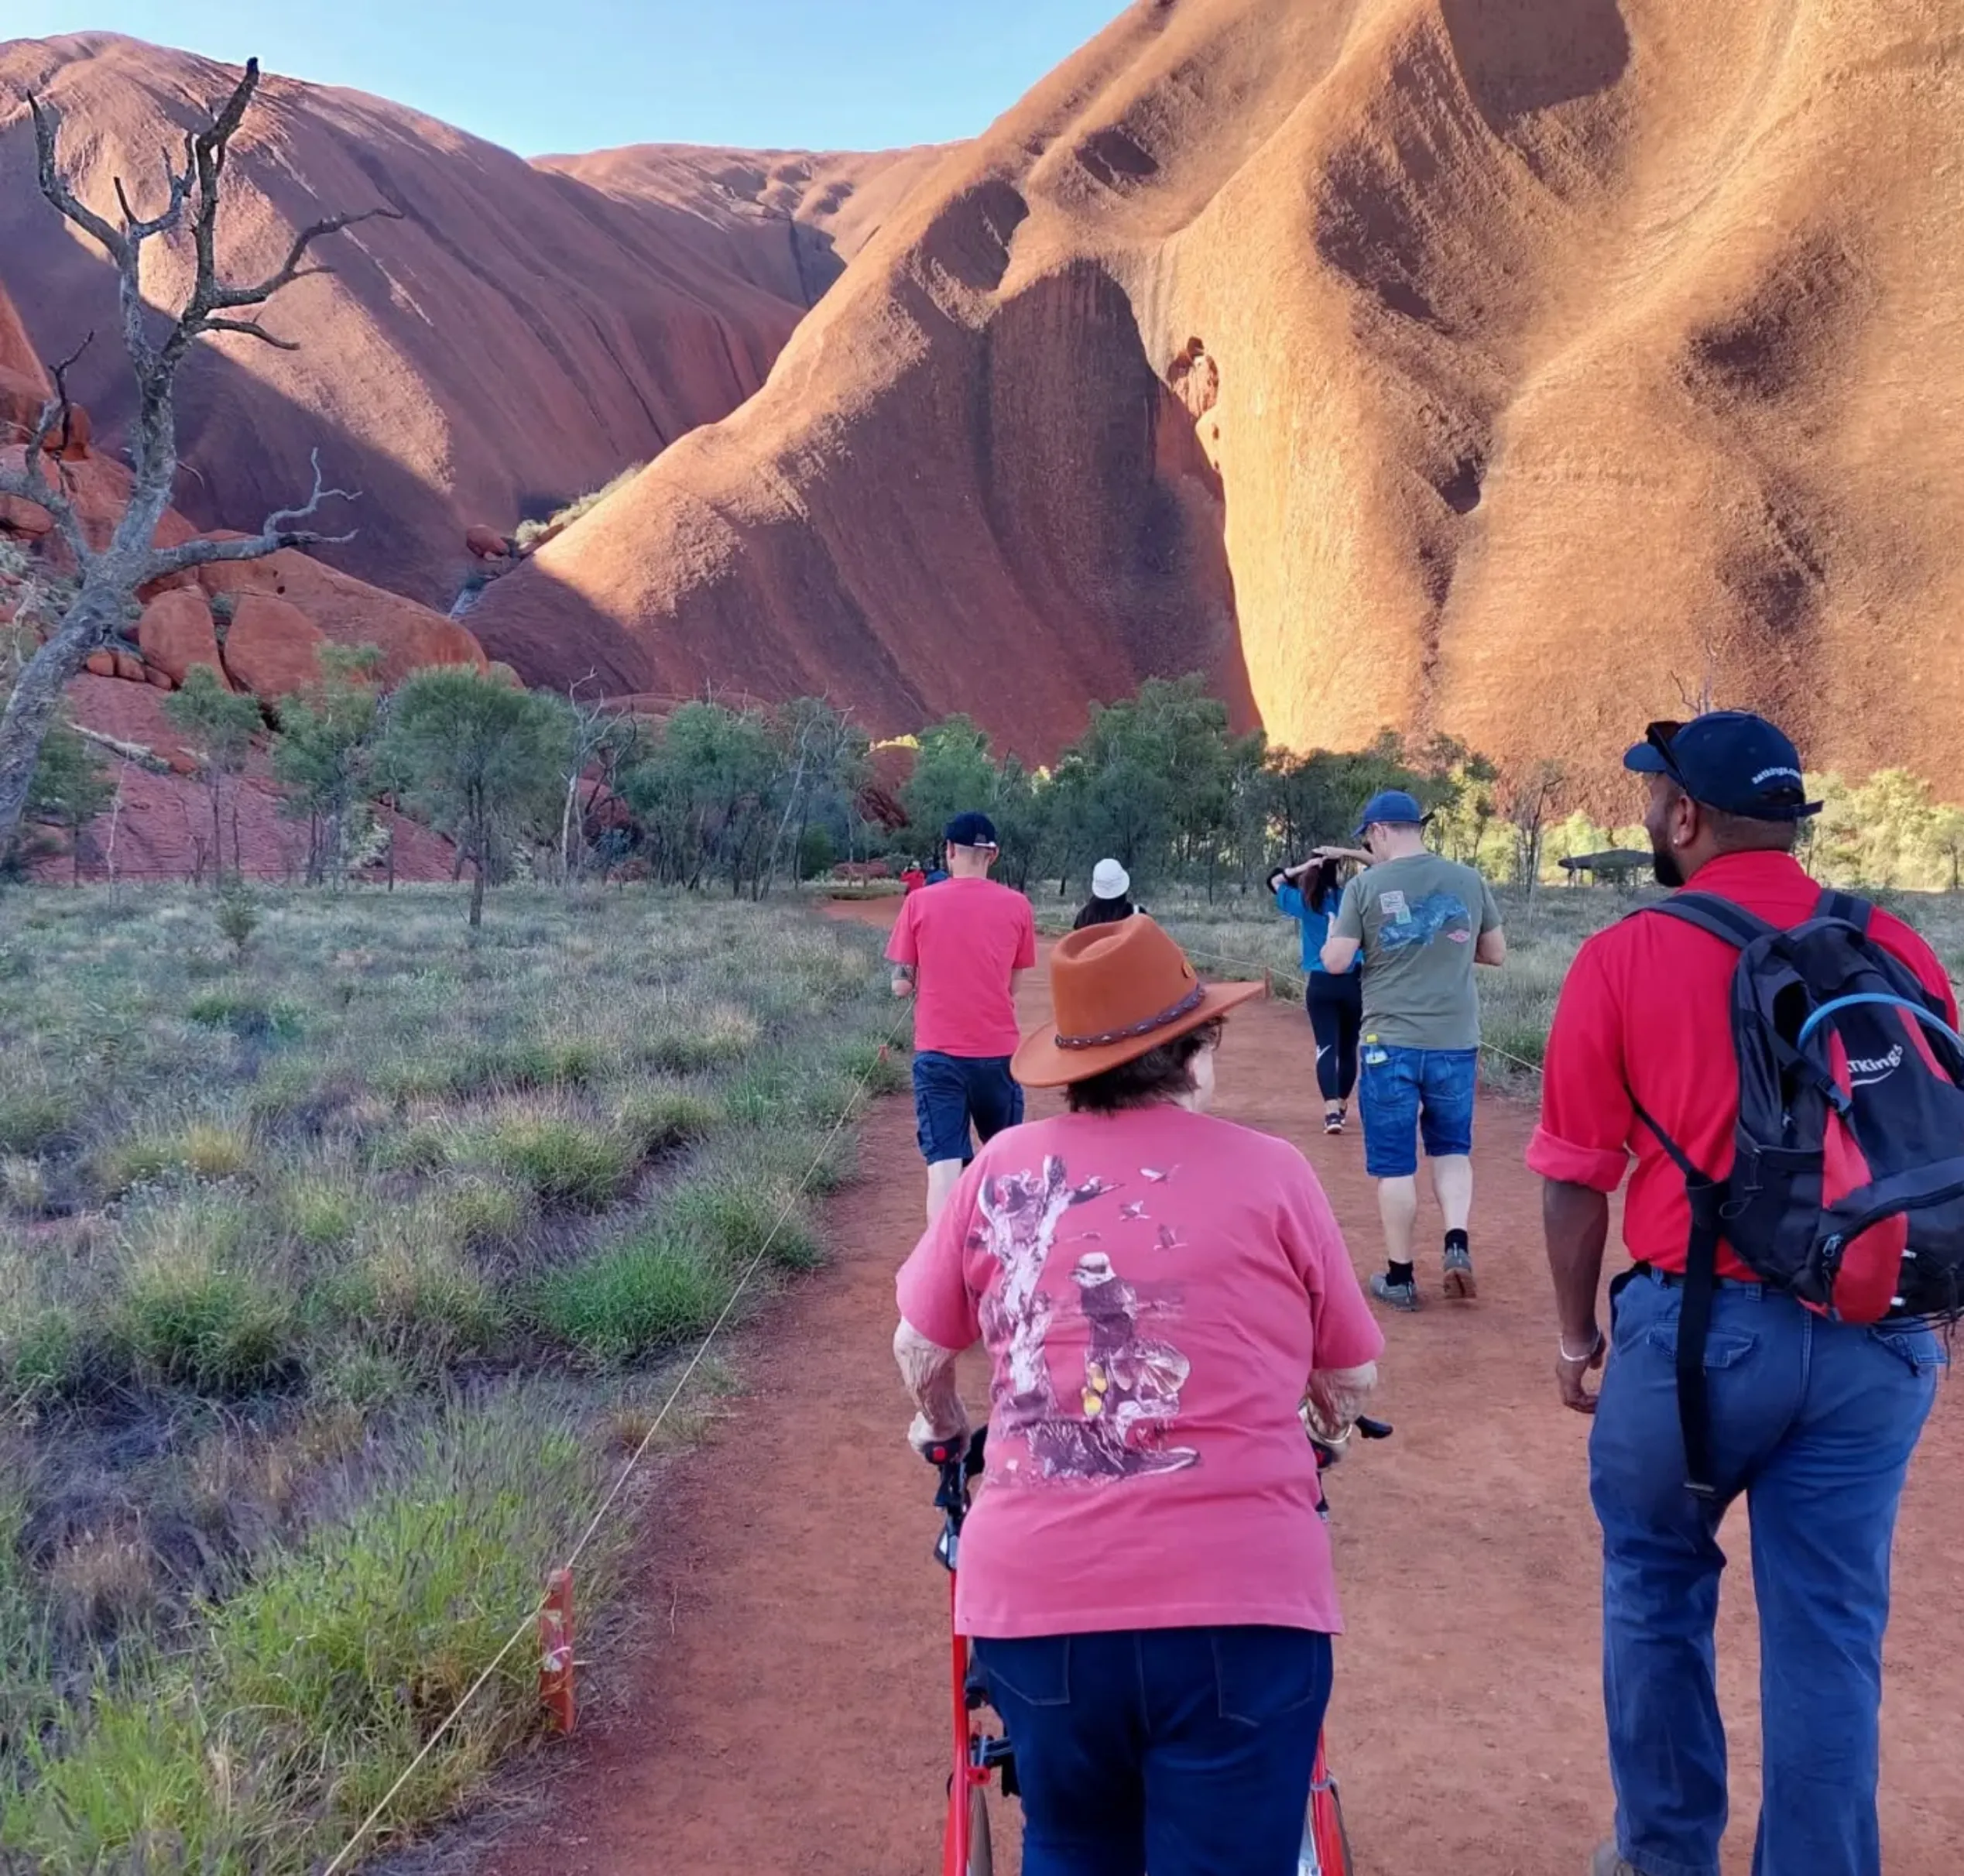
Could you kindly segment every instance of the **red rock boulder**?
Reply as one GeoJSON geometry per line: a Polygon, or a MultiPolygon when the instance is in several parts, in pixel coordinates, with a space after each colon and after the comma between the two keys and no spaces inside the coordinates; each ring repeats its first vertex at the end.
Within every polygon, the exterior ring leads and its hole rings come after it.
{"type": "Polygon", "coordinates": [[[112,653],[115,677],[126,681],[140,683],[146,682],[144,664],[140,658],[129,653],[117,650],[112,653]]]}
{"type": "Polygon", "coordinates": [[[24,443],[33,433],[46,398],[46,387],[19,369],[0,364],[0,443],[24,443]]]}
{"type": "Polygon", "coordinates": [[[105,677],[112,677],[116,674],[114,655],[105,650],[89,653],[84,661],[84,670],[91,674],[105,677]]]}
{"type": "Polygon", "coordinates": [[[467,531],[465,542],[467,550],[480,559],[499,559],[508,557],[510,550],[506,539],[493,529],[481,524],[471,526],[467,531]]]}
{"type": "Polygon", "coordinates": [[[248,593],[238,597],[221,651],[225,667],[236,687],[266,701],[290,696],[319,681],[321,676],[319,652],[328,639],[300,609],[278,596],[248,593]]]}
{"type": "Polygon", "coordinates": [[[220,652],[213,619],[201,589],[163,592],[144,608],[138,629],[138,640],[145,662],[173,685],[181,685],[191,667],[201,664],[211,668],[229,691],[231,686],[220,652]]]}
{"type": "Polygon", "coordinates": [[[0,531],[36,540],[48,534],[53,527],[53,517],[44,507],[20,497],[0,496],[0,531]]]}

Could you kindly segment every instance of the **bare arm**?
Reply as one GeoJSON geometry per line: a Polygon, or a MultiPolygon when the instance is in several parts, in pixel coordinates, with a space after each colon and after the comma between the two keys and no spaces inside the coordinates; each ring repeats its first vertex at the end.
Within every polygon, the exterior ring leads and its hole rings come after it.
{"type": "Polygon", "coordinates": [[[891,981],[892,993],[895,997],[903,999],[914,995],[916,987],[916,974],[913,966],[899,963],[893,967],[891,981]]]}
{"type": "Polygon", "coordinates": [[[1321,961],[1325,971],[1333,976],[1341,976],[1350,970],[1360,948],[1360,941],[1356,938],[1336,936],[1333,934],[1327,940],[1320,953],[1321,961]]]}
{"type": "Polygon", "coordinates": [[[955,1439],[968,1431],[968,1417],[960,1395],[955,1370],[958,1351],[950,1350],[927,1338],[903,1319],[896,1331],[893,1346],[896,1360],[917,1412],[907,1437],[918,1449],[938,1441],[955,1439]]]}
{"type": "Polygon", "coordinates": [[[1577,1412],[1592,1413],[1596,1398],[1583,1386],[1585,1374],[1602,1366],[1605,1347],[1596,1318],[1596,1304],[1609,1220],[1609,1196],[1590,1186],[1549,1179],[1544,1182],[1543,1207],[1544,1238],[1556,1298],[1559,1332],[1557,1377],[1564,1403],[1577,1412]]]}
{"type": "Polygon", "coordinates": [[[1340,1443],[1366,1404],[1379,1380],[1377,1365],[1373,1361],[1354,1368],[1315,1370],[1311,1375],[1302,1409],[1305,1427],[1312,1435],[1329,1443],[1340,1443]]]}
{"type": "Polygon", "coordinates": [[[1476,943],[1475,960],[1477,964],[1497,968],[1503,965],[1506,958],[1507,948],[1504,931],[1496,927],[1481,935],[1476,943]]]}

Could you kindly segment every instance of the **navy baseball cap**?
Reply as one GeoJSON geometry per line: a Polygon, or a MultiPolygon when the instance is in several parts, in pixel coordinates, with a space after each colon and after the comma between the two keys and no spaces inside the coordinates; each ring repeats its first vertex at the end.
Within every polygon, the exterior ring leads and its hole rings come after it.
{"type": "Polygon", "coordinates": [[[1688,722],[1660,721],[1647,725],[1645,738],[1625,753],[1624,767],[1637,773],[1666,775],[1699,804],[1743,818],[1767,821],[1796,821],[1821,812],[1822,803],[1807,801],[1801,760],[1793,743],[1774,724],[1750,712],[1722,711],[1706,713],[1688,722]]]}
{"type": "Polygon", "coordinates": [[[944,839],[949,845],[973,849],[997,849],[999,844],[995,825],[987,815],[975,811],[958,814],[945,825],[944,839]]]}
{"type": "Polygon", "coordinates": [[[1353,839],[1359,839],[1373,825],[1423,826],[1430,818],[1414,796],[1404,791],[1386,790],[1374,795],[1366,805],[1353,831],[1353,839]]]}

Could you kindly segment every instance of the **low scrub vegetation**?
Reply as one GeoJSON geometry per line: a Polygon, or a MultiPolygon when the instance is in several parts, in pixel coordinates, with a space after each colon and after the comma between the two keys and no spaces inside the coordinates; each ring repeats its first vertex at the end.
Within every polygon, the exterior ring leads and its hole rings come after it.
{"type": "MultiPolygon", "coordinates": [[[[0,911],[0,1859],[52,1872],[193,1868],[218,1876],[298,1876],[333,1854],[520,1621],[619,1460],[618,1428],[648,1419],[675,1350],[721,1318],[753,1267],[763,1291],[821,1256],[811,1198],[849,1178],[859,1089],[895,1084],[878,1045],[893,1018],[872,935],[727,900],[516,890],[475,945],[437,890],[363,899],[266,894],[242,955],[204,895],[16,894],[0,911]]],[[[531,1650],[519,1648],[391,1808],[392,1833],[440,1815],[534,1720],[531,1650]]],[[[612,1521],[584,1562],[583,1597],[603,1590],[628,1521],[612,1521]]]]}

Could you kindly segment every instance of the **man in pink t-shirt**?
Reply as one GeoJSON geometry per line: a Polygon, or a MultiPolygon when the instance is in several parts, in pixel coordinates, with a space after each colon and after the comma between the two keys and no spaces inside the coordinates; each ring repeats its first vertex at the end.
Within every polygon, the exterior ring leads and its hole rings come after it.
{"type": "Polygon", "coordinates": [[[986,815],[971,811],[955,816],[945,829],[949,878],[905,899],[886,954],[893,965],[893,993],[916,999],[913,1076],[920,1147],[928,1165],[927,1216],[934,1218],[973,1156],[975,1138],[985,1141],[1023,1119],[1023,1094],[1009,1070],[1020,1037],[1013,996],[1019,976],[1037,963],[1033,914],[1027,898],[987,877],[999,849],[996,829],[986,815]]]}

